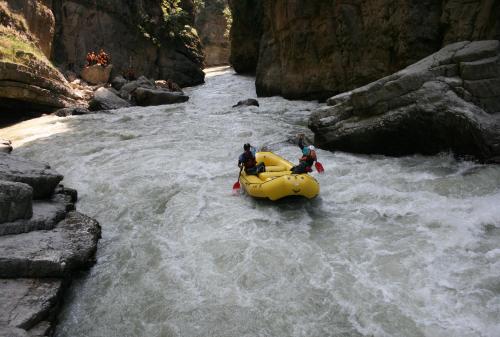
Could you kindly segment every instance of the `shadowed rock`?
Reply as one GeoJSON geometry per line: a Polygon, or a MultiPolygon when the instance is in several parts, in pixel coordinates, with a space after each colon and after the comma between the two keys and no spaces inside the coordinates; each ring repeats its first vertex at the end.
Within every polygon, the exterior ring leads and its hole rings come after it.
{"type": "Polygon", "coordinates": [[[94,94],[94,98],[90,101],[89,106],[89,110],[94,111],[108,110],[112,110],[122,108],[130,107],[130,103],[123,99],[118,96],[110,90],[105,88],[99,88],[94,94]]]}
{"type": "Polygon", "coordinates": [[[2,230],[2,223],[13,221],[20,219],[29,219],[32,215],[32,205],[33,189],[28,185],[23,183],[3,181],[0,181],[0,234],[2,230]]]}
{"type": "Polygon", "coordinates": [[[315,134],[315,143],[320,147],[327,149],[370,154],[374,153],[398,156],[417,153],[426,154],[435,154],[442,151],[452,151],[459,156],[472,157],[485,162],[500,162],[500,64],[498,60],[500,56],[500,42],[495,40],[489,41],[465,42],[455,43],[401,71],[355,90],[335,96],[328,100],[328,106],[317,111],[311,116],[310,125],[315,134]]]}
{"type": "Polygon", "coordinates": [[[116,76],[112,79],[111,84],[113,88],[119,91],[123,86],[124,85],[128,82],[123,76],[119,75],[117,76],[116,76]]]}
{"type": "Polygon", "coordinates": [[[138,87],[153,89],[155,88],[155,83],[144,76],[141,76],[136,80],[129,82],[125,84],[120,88],[119,95],[122,98],[127,100],[131,100],[132,98],[132,94],[138,87]]]}
{"type": "Polygon", "coordinates": [[[76,115],[82,115],[91,114],[92,112],[85,108],[75,107],[73,108],[66,108],[60,109],[53,113],[55,115],[59,117],[66,117],[76,115]]]}
{"type": "Polygon", "coordinates": [[[13,149],[11,141],[3,139],[0,138],[0,153],[11,153],[13,149]]]}
{"type": "Polygon", "coordinates": [[[0,223],[0,236],[24,233],[36,230],[52,230],[60,221],[64,219],[68,211],[74,210],[74,206],[71,202],[71,197],[64,195],[55,195],[51,201],[37,201],[33,202],[32,213],[32,217],[10,222],[0,223]]]}
{"type": "Polygon", "coordinates": [[[232,106],[233,108],[237,107],[246,106],[255,106],[259,107],[259,102],[255,99],[247,99],[245,100],[239,101],[236,105],[232,106]]]}
{"type": "Polygon", "coordinates": [[[172,104],[186,102],[190,98],[182,93],[176,92],[171,92],[167,90],[161,89],[152,89],[139,87],[133,92],[132,96],[136,103],[140,106],[154,106],[166,104],[172,104]]]}

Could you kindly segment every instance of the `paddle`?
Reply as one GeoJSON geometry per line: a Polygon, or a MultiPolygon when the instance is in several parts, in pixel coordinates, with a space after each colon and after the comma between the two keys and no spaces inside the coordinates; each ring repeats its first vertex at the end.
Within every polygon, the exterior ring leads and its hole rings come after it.
{"type": "Polygon", "coordinates": [[[239,173],[238,180],[233,186],[233,195],[237,195],[241,187],[239,179],[240,179],[242,170],[243,169],[243,165],[240,169],[239,173]]]}
{"type": "Polygon", "coordinates": [[[320,174],[324,173],[324,169],[322,164],[321,163],[316,161],[315,164],[316,169],[320,174]]]}

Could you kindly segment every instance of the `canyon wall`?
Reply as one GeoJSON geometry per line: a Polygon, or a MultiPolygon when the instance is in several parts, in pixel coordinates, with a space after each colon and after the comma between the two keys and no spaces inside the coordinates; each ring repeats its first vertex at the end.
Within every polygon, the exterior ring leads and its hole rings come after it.
{"type": "Polygon", "coordinates": [[[158,79],[171,79],[183,86],[193,85],[203,83],[204,75],[202,71],[203,53],[196,31],[192,28],[194,17],[193,1],[183,1],[180,5],[185,7],[184,16],[166,15],[162,1],[154,0],[125,1],[121,0],[92,1],[78,0],[65,1],[52,0],[52,6],[56,21],[53,57],[55,63],[78,73],[84,65],[86,53],[92,50],[98,51],[102,48],[111,55],[115,73],[122,73],[131,66],[136,74],[158,79]]]}
{"type": "Polygon", "coordinates": [[[397,71],[437,51],[449,43],[466,40],[500,39],[500,2],[492,0],[446,0],[442,1],[426,0],[370,0],[366,1],[354,0],[339,1],[333,0],[302,1],[290,0],[273,0],[247,1],[241,0],[232,3],[234,21],[232,33],[233,41],[231,61],[238,72],[241,64],[245,64],[244,72],[257,71],[256,88],[260,96],[280,95],[289,98],[322,99],[366,84],[397,71]]]}
{"type": "Polygon", "coordinates": [[[229,63],[230,49],[230,44],[228,28],[229,28],[230,13],[228,11],[228,0],[205,0],[204,5],[200,8],[195,20],[195,25],[201,40],[203,46],[205,57],[205,66],[208,67],[221,65],[225,65],[229,63]]]}
{"type": "Polygon", "coordinates": [[[260,41],[262,36],[263,0],[229,0],[233,20],[230,34],[231,42],[231,51],[230,62],[237,73],[255,73],[258,61],[260,41]]]}

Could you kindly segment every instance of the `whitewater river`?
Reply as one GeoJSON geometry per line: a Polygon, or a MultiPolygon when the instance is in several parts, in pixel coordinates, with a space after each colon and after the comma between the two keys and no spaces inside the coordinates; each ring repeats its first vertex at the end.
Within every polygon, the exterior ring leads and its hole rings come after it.
{"type": "Polygon", "coordinates": [[[111,337],[202,336],[225,337],[287,336],[316,337],[334,336],[455,337],[500,337],[500,167],[455,161],[451,156],[392,158],[317,151],[326,172],[322,177],[314,173],[321,185],[321,194],[316,200],[290,200],[274,203],[230,194],[238,175],[237,158],[245,141],[258,146],[266,144],[275,152],[295,162],[301,151],[286,141],[289,136],[306,131],[308,115],[319,105],[314,102],[293,102],[278,98],[260,99],[261,107],[231,109],[238,100],[255,96],[253,78],[237,76],[230,71],[209,73],[206,85],[188,89],[189,103],[178,105],[118,110],[112,113],[61,119],[46,117],[17,126],[16,154],[48,162],[65,176],[64,184],[79,189],[79,210],[98,219],[104,230],[93,269],[76,282],[68,297],[55,336],[62,337],[111,337]]]}

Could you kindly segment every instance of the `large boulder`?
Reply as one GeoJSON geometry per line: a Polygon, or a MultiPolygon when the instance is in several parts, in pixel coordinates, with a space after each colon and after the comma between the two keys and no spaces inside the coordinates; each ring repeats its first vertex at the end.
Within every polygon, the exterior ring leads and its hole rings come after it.
{"type": "Polygon", "coordinates": [[[109,89],[102,87],[97,90],[94,94],[93,98],[89,104],[89,110],[93,111],[108,110],[130,107],[130,103],[127,101],[121,98],[109,89]]]}
{"type": "Polygon", "coordinates": [[[87,82],[94,85],[106,83],[109,81],[110,76],[112,68],[112,64],[104,67],[100,65],[96,64],[97,65],[88,66],[84,68],[81,72],[81,78],[87,82]]]}
{"type": "Polygon", "coordinates": [[[31,160],[16,156],[0,153],[0,180],[25,183],[33,188],[33,199],[39,199],[48,198],[53,194],[54,190],[63,178],[63,176],[50,168],[48,164],[36,162],[31,160]]]}
{"type": "Polygon", "coordinates": [[[180,103],[188,101],[190,98],[182,93],[176,92],[171,92],[167,90],[163,89],[152,89],[139,87],[133,92],[132,96],[137,105],[142,106],[155,106],[159,105],[180,103]]]}
{"type": "Polygon", "coordinates": [[[111,84],[113,88],[119,91],[124,85],[128,83],[128,81],[121,75],[117,75],[119,76],[116,76],[112,79],[111,84]]]}
{"type": "Polygon", "coordinates": [[[155,83],[144,76],[140,76],[137,80],[131,81],[121,86],[119,93],[120,97],[126,100],[131,100],[132,98],[132,94],[138,87],[153,89],[155,88],[155,83]]]}
{"type": "Polygon", "coordinates": [[[327,149],[370,154],[374,153],[398,156],[417,153],[434,154],[443,151],[452,151],[459,156],[472,157],[484,162],[500,162],[500,43],[497,39],[489,41],[465,42],[455,43],[401,71],[352,91],[328,99],[328,106],[312,114],[309,127],[315,132],[315,145],[327,149]]]}
{"type": "Polygon", "coordinates": [[[20,219],[29,219],[32,215],[32,205],[33,189],[28,185],[23,183],[4,181],[0,180],[0,233],[1,233],[4,222],[11,222],[20,219]]]}
{"type": "Polygon", "coordinates": [[[15,235],[0,236],[0,278],[18,278],[22,277],[35,278],[62,278],[70,276],[72,272],[90,267],[95,261],[95,255],[98,240],[101,234],[101,230],[97,221],[77,212],[72,212],[51,231],[34,231],[27,233],[15,235]]]}

